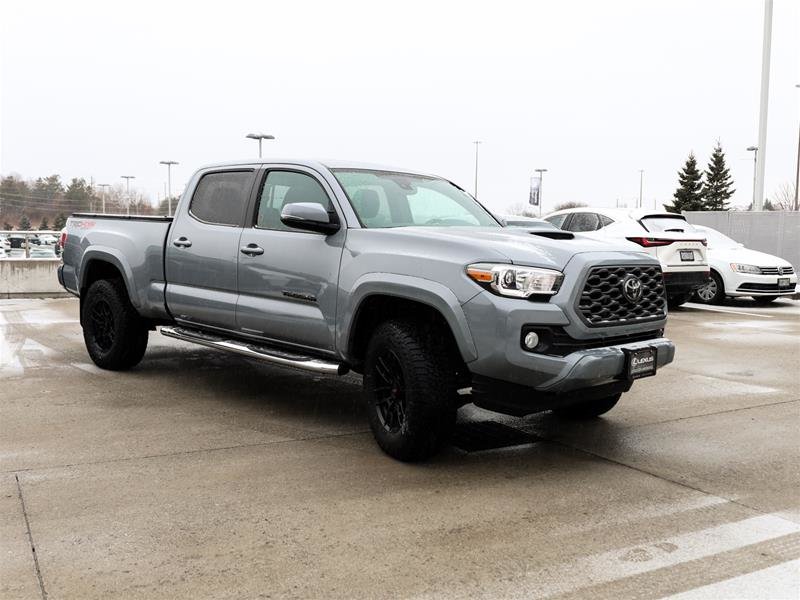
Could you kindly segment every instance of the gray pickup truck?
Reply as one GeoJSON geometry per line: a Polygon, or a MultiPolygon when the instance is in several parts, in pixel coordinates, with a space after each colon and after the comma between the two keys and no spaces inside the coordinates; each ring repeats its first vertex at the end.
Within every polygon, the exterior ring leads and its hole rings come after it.
{"type": "Polygon", "coordinates": [[[145,353],[150,331],[272,363],[327,374],[361,373],[371,428],[380,447],[397,460],[422,460],[437,452],[454,426],[457,408],[469,402],[490,410],[518,416],[551,409],[566,418],[590,418],[609,411],[637,378],[649,376],[674,359],[674,345],[664,337],[666,299],[659,261],[626,242],[602,242],[537,224],[523,228],[507,228],[470,195],[446,179],[418,172],[334,161],[258,161],[210,165],[195,172],[173,217],[76,214],[69,218],[59,279],[64,288],[80,297],[80,316],[87,351],[98,367],[120,371],[137,365],[145,353]]]}

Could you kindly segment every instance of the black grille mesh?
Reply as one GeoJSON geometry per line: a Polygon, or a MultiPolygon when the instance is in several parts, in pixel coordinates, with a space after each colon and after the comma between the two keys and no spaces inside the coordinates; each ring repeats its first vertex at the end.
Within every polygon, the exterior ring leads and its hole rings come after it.
{"type": "Polygon", "coordinates": [[[607,266],[591,268],[578,303],[578,312],[590,327],[622,325],[666,318],[666,303],[662,273],[659,266],[607,266]],[[622,280],[630,273],[641,280],[643,292],[641,299],[636,302],[629,301],[622,293],[622,280]]]}

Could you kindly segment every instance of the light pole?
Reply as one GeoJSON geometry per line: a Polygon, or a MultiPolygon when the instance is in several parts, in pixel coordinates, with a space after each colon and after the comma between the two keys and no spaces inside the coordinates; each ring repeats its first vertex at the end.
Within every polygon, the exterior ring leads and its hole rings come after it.
{"type": "Polygon", "coordinates": [[[477,200],[478,194],[478,155],[479,151],[478,150],[479,146],[482,142],[477,140],[473,142],[475,145],[475,160],[474,183],[474,196],[477,200]]]}
{"type": "Polygon", "coordinates": [[[645,170],[641,169],[639,170],[640,176],[639,197],[638,207],[642,209],[643,203],[643,175],[644,171],[645,170]]]}
{"type": "Polygon", "coordinates": [[[171,195],[171,166],[179,164],[178,162],[169,160],[171,161],[160,161],[159,165],[160,164],[167,165],[168,180],[167,184],[168,190],[167,189],[168,212],[168,216],[172,216],[171,195]]]}
{"type": "Polygon", "coordinates": [[[130,214],[130,202],[131,204],[129,189],[129,185],[130,179],[134,179],[136,176],[124,175],[120,177],[126,180],[126,211],[129,216],[130,214]]]}
{"type": "Polygon", "coordinates": [[[275,138],[273,135],[260,133],[250,133],[246,135],[246,138],[258,140],[259,158],[263,157],[262,156],[262,140],[274,140],[275,138]]]}
{"type": "Polygon", "coordinates": [[[757,160],[754,205],[754,210],[761,210],[763,206],[766,151],[767,121],[768,113],[770,65],[773,0],[765,0],[764,11],[761,82],[760,97],[759,127],[758,138],[759,160],[757,160]]]}
{"type": "Polygon", "coordinates": [[[752,212],[756,210],[756,184],[757,176],[758,154],[758,146],[750,146],[745,150],[754,152],[754,164],[753,187],[753,198],[751,208],[752,212]]]}
{"type": "Polygon", "coordinates": [[[542,191],[543,187],[543,173],[549,170],[545,168],[538,168],[533,171],[539,173],[539,216],[541,217],[542,213],[543,197],[542,191]]]}
{"type": "Polygon", "coordinates": [[[110,184],[97,184],[97,188],[98,187],[102,188],[102,211],[104,215],[106,212],[106,188],[110,187],[110,184]]]}
{"type": "MultiPolygon", "coordinates": [[[[794,202],[794,206],[793,210],[796,211],[800,210],[800,205],[798,202],[798,194],[800,190],[800,129],[799,127],[798,142],[797,164],[796,169],[795,187],[794,202]]],[[[795,87],[800,89],[800,84],[796,84],[795,87]]]]}

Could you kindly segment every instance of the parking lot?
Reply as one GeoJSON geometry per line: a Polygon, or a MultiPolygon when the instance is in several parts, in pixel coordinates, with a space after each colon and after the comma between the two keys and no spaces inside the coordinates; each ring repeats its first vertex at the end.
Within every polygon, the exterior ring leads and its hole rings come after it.
{"type": "Polygon", "coordinates": [[[690,304],[670,315],[667,333],[677,344],[677,360],[656,377],[640,381],[606,417],[578,425],[544,414],[516,420],[465,406],[453,446],[429,463],[409,465],[387,458],[375,445],[362,412],[358,377],[328,378],[267,366],[152,334],[145,361],[127,374],[99,371],[85,354],[75,299],[0,300],[0,598],[213,597],[217,598],[322,597],[540,597],[645,598],[663,596],[796,598],[800,579],[800,464],[798,460],[800,303],[784,299],[762,308],[746,300],[711,309],[690,304]]]}

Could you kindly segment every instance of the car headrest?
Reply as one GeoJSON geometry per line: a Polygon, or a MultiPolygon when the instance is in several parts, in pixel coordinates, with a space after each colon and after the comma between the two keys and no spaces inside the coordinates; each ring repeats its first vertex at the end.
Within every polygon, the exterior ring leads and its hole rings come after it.
{"type": "Polygon", "coordinates": [[[352,201],[360,217],[364,219],[371,219],[378,215],[380,206],[380,202],[378,194],[375,190],[365,189],[359,189],[353,194],[352,201]]]}

